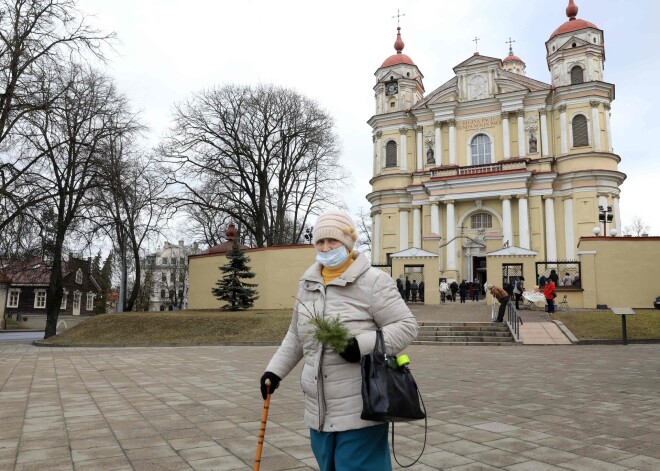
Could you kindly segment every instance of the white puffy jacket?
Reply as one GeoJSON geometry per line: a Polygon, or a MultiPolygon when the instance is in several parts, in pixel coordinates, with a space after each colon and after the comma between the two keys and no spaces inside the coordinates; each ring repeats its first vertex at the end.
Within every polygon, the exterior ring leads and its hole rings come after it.
{"type": "Polygon", "coordinates": [[[322,313],[327,316],[339,315],[342,322],[356,338],[362,355],[371,353],[375,346],[377,328],[382,328],[387,354],[397,354],[412,342],[418,331],[418,323],[401,297],[392,278],[380,270],[371,267],[367,257],[358,253],[355,260],[344,273],[325,286],[321,274],[321,265],[316,263],[309,268],[301,279],[291,323],[287,335],[266,369],[284,379],[303,357],[304,365],[301,376],[301,384],[306,398],[304,418],[305,424],[315,430],[330,432],[358,429],[378,424],[360,419],[362,408],[360,363],[348,363],[329,347],[324,347],[313,337],[313,327],[308,324],[310,312],[322,313]]]}

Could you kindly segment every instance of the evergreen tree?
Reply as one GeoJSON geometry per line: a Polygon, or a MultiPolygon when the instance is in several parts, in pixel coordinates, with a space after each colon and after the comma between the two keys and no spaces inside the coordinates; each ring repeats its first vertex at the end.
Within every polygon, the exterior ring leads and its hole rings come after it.
{"type": "Polygon", "coordinates": [[[222,309],[232,311],[236,311],[240,309],[247,309],[253,306],[254,302],[258,297],[257,290],[253,289],[258,285],[244,282],[241,280],[254,278],[255,274],[251,272],[248,265],[250,258],[245,255],[245,251],[239,247],[237,240],[235,240],[233,246],[227,253],[227,264],[218,268],[224,275],[216,283],[217,288],[212,288],[212,294],[218,299],[227,303],[222,309]]]}
{"type": "Polygon", "coordinates": [[[101,267],[99,267],[101,255],[100,251],[93,263],[93,269],[92,273],[99,286],[101,289],[100,301],[97,305],[96,312],[98,314],[107,312],[107,302],[109,293],[111,290],[112,266],[112,259],[113,255],[111,251],[101,267]]]}

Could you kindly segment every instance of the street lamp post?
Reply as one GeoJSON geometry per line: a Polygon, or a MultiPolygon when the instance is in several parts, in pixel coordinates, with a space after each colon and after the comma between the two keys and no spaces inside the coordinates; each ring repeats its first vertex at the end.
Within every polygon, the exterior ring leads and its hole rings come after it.
{"type": "MultiPolygon", "coordinates": [[[[599,222],[603,222],[603,233],[604,237],[607,237],[607,228],[606,226],[608,222],[612,223],[613,217],[612,210],[612,206],[599,206],[599,222]]],[[[614,236],[617,232],[612,231],[614,236]]]]}

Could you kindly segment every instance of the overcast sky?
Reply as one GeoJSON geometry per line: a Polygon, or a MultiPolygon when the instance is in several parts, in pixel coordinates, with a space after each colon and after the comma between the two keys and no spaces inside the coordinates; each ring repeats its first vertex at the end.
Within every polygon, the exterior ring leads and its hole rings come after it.
{"type": "MultiPolygon", "coordinates": [[[[106,31],[115,31],[120,42],[109,56],[109,70],[151,130],[149,138],[155,144],[168,126],[172,104],[195,92],[214,85],[272,83],[293,88],[319,102],[335,119],[342,146],[342,161],[352,174],[352,190],[345,200],[351,210],[370,207],[364,196],[370,192],[369,180],[372,175],[371,129],[366,123],[374,111],[373,94],[374,72],[394,50],[397,8],[402,10],[401,25],[405,51],[422,71],[427,94],[454,76],[451,68],[471,56],[475,50],[474,36],[479,37],[478,50],[483,55],[504,58],[508,52],[507,38],[515,39],[514,52],[526,62],[527,76],[547,83],[551,80],[546,61],[544,44],[552,32],[566,20],[565,11],[568,0],[515,0],[353,1],[337,0],[331,2],[246,0],[229,2],[208,0],[80,0],[80,9],[95,16],[92,21],[106,31]]],[[[604,31],[606,53],[605,80],[616,85],[616,98],[611,108],[614,152],[622,158],[618,169],[628,175],[621,189],[620,205],[624,227],[637,214],[651,227],[651,235],[660,235],[660,204],[656,189],[660,183],[660,161],[654,143],[660,132],[656,111],[660,92],[653,89],[660,76],[657,46],[660,42],[660,2],[653,0],[626,2],[614,0],[576,0],[580,18],[592,22],[604,31]]]]}

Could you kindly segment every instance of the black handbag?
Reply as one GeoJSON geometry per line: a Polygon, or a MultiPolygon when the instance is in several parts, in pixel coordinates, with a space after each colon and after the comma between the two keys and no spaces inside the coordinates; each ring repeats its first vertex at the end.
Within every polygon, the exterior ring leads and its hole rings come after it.
{"type": "Polygon", "coordinates": [[[363,410],[360,417],[364,420],[395,422],[404,422],[425,419],[425,434],[424,445],[420,454],[414,462],[404,466],[399,463],[394,450],[394,424],[392,424],[392,449],[395,460],[401,467],[409,467],[416,463],[422,455],[426,442],[426,409],[422,409],[423,401],[417,385],[407,364],[399,365],[396,356],[388,356],[385,351],[384,339],[382,330],[378,329],[375,348],[372,353],[361,357],[363,410]]]}

